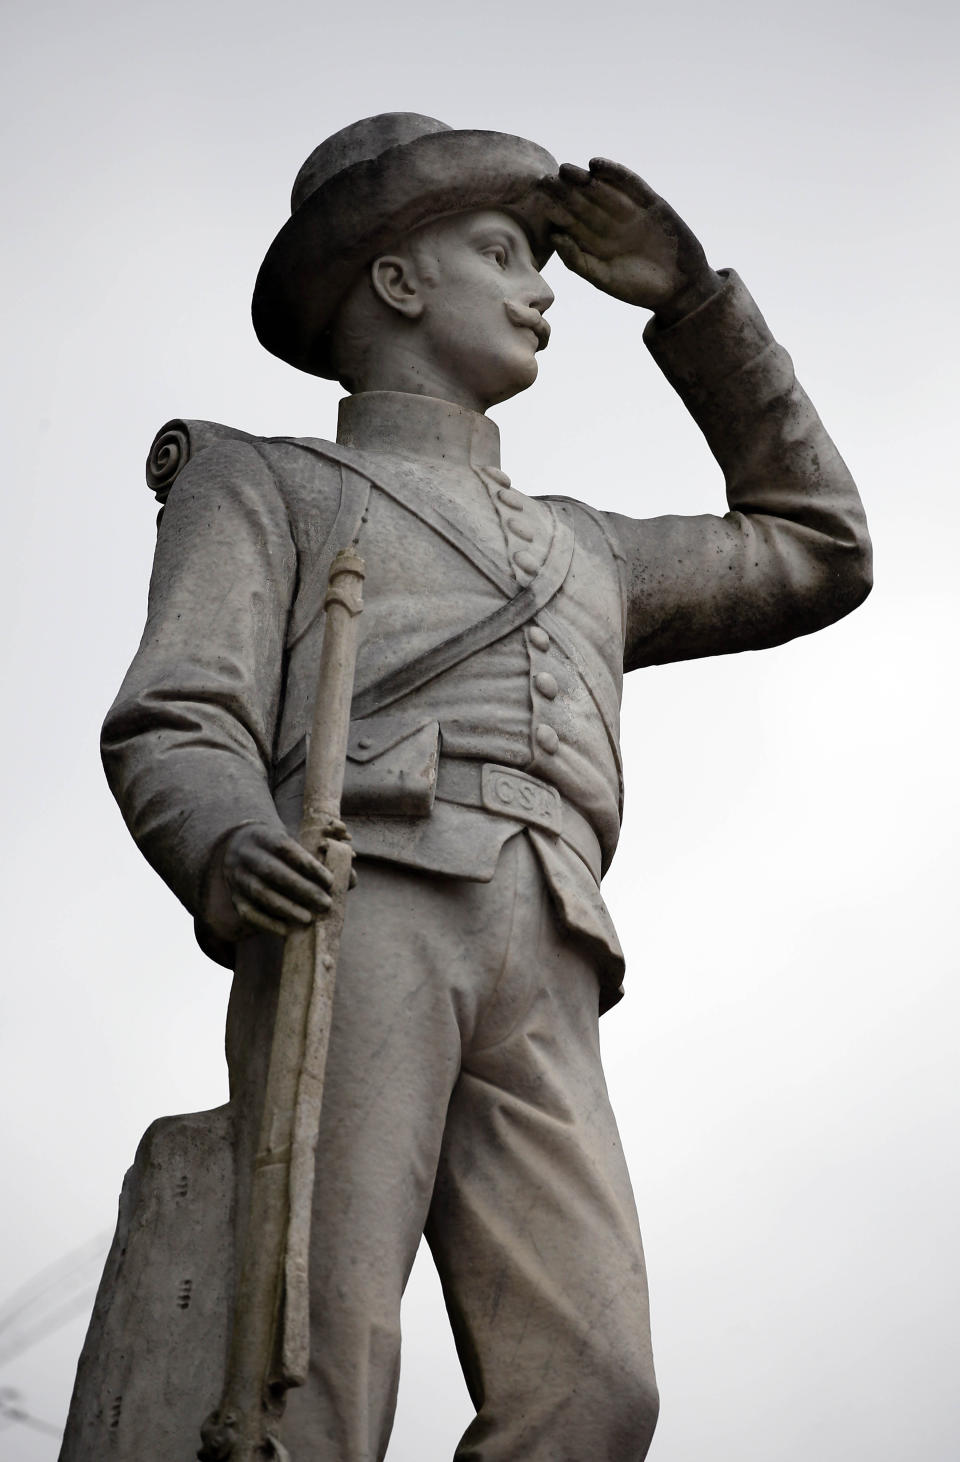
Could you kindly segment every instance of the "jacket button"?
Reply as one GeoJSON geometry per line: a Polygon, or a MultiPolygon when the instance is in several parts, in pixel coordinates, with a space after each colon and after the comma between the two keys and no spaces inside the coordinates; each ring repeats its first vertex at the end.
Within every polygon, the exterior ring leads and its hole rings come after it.
{"type": "Polygon", "coordinates": [[[518,518],[512,518],[508,520],[507,527],[514,535],[527,542],[532,542],[534,538],[534,532],[524,521],[518,518]]]}
{"type": "Polygon", "coordinates": [[[554,676],[548,672],[540,672],[534,678],[534,683],[537,690],[542,696],[549,700],[554,699],[558,693],[558,684],[554,676]]]}
{"type": "Polygon", "coordinates": [[[499,488],[498,497],[502,504],[507,508],[516,511],[523,511],[524,503],[521,494],[509,487],[509,486],[499,488]]]}
{"type": "Polygon", "coordinates": [[[372,745],[372,741],[370,737],[366,736],[363,736],[357,739],[357,748],[363,750],[369,749],[372,745]]]}
{"type": "Polygon", "coordinates": [[[524,572],[530,574],[534,574],[537,570],[538,566],[538,562],[535,556],[527,549],[521,549],[513,555],[513,560],[516,566],[524,572]]]}
{"type": "Polygon", "coordinates": [[[535,739],[539,749],[548,754],[553,754],[557,751],[559,744],[559,735],[553,727],[542,723],[536,728],[535,739]]]}
{"type": "Polygon", "coordinates": [[[540,626],[535,624],[530,627],[529,632],[529,638],[532,645],[537,649],[543,651],[547,650],[550,643],[550,639],[548,633],[540,626]]]}

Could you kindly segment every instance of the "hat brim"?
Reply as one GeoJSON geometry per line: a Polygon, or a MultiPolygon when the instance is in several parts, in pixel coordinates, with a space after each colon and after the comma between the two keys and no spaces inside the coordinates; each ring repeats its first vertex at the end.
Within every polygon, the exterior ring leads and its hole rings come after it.
{"type": "Polygon", "coordinates": [[[333,378],[327,332],[343,297],[364,266],[415,228],[440,216],[487,207],[500,207],[517,218],[526,232],[539,267],[553,251],[543,200],[536,185],[543,176],[557,173],[557,161],[544,149],[525,139],[497,132],[448,130],[419,137],[336,174],[309,196],[277,234],[259,271],[252,302],[253,323],[259,340],[272,354],[311,374],[333,378]]]}

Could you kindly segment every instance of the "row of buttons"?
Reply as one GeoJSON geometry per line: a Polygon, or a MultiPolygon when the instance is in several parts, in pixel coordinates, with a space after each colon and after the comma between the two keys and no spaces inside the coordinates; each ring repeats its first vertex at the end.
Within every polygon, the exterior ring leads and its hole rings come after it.
{"type": "MultiPolygon", "coordinates": [[[[512,488],[509,477],[498,469],[488,469],[490,477],[499,484],[498,497],[505,508],[519,514],[524,511],[524,501],[522,495],[512,488]]],[[[520,547],[512,556],[513,563],[524,573],[533,575],[539,567],[539,563],[535,555],[527,548],[520,547]]],[[[513,517],[507,520],[506,526],[509,532],[524,543],[532,543],[534,539],[534,531],[519,517],[513,517]]]]}
{"type": "Polygon", "coordinates": [[[536,727],[535,739],[539,747],[544,753],[552,755],[559,749],[559,735],[553,727],[544,723],[536,727]]]}
{"type": "MultiPolygon", "coordinates": [[[[546,723],[539,723],[535,729],[534,738],[541,752],[552,755],[556,752],[559,746],[559,737],[554,727],[546,723]]],[[[533,678],[534,689],[546,700],[551,701],[555,699],[559,690],[558,682],[550,671],[538,671],[533,678]]],[[[546,633],[539,625],[532,625],[529,631],[530,642],[537,648],[545,651],[551,641],[546,633]]]]}
{"type": "MultiPolygon", "coordinates": [[[[488,474],[498,486],[497,496],[503,507],[518,515],[524,512],[524,500],[522,495],[512,488],[509,477],[499,469],[489,468],[488,474]]],[[[540,723],[534,731],[534,739],[540,751],[549,755],[555,754],[559,747],[560,739],[556,730],[548,724],[540,723]]],[[[555,677],[549,671],[541,671],[534,675],[533,682],[535,689],[545,700],[552,701],[557,696],[559,688],[555,677]]],[[[541,565],[531,549],[521,547],[512,554],[512,561],[521,572],[531,575],[535,574],[541,565]]],[[[519,515],[506,520],[507,531],[524,543],[531,544],[535,537],[533,529],[519,515]]],[[[550,636],[540,625],[534,624],[528,628],[529,643],[542,653],[550,647],[550,636]]]]}

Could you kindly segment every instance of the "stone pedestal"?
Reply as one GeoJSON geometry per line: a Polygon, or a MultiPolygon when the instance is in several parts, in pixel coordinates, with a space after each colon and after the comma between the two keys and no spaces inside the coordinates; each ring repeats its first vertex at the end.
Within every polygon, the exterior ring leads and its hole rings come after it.
{"type": "Polygon", "coordinates": [[[118,1222],[80,1360],[59,1462],[191,1462],[199,1446],[201,1423],[218,1402],[224,1374],[229,1316],[232,1306],[234,1247],[234,1119],[227,1106],[207,1112],[159,1119],[146,1132],[122,1187],[118,1222]]]}

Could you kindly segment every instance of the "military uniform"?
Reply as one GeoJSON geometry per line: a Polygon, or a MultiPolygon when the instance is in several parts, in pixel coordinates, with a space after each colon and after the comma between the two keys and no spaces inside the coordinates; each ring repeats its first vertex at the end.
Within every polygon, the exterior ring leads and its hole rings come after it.
{"type": "MultiPolygon", "coordinates": [[[[337,443],[230,440],[197,455],[173,486],[161,526],[145,637],[104,728],[104,757],[111,784],[141,849],[203,925],[210,873],[225,837],[243,822],[295,821],[320,636],[316,591],[334,549],[354,537],[368,564],[355,705],[369,708],[352,727],[349,821],[360,859],[358,888],[349,896],[320,1143],[312,1262],[316,1352],[309,1386],[291,1396],[285,1434],[295,1456],[363,1461],[384,1455],[396,1391],[400,1298],[424,1225],[437,1260],[477,1416],[456,1455],[492,1462],[644,1457],[656,1412],[640,1232],[599,1062],[596,1012],[618,998],[623,957],[598,887],[618,840],[622,792],[617,720],[623,669],[775,644],[839,619],[866,593],[866,535],[858,497],[846,469],[742,284],[731,274],[719,294],[668,330],[648,326],[647,344],[705,433],[727,479],[728,514],[634,520],[561,499],[527,497],[500,469],[498,431],[487,418],[430,398],[370,392],[343,401],[337,443]],[[553,573],[558,582],[548,601],[522,625],[404,692],[403,666],[493,613],[511,591],[553,573]]],[[[255,1112],[275,989],[279,941],[259,935],[239,945],[227,1040],[234,1108],[255,1112]]]]}

